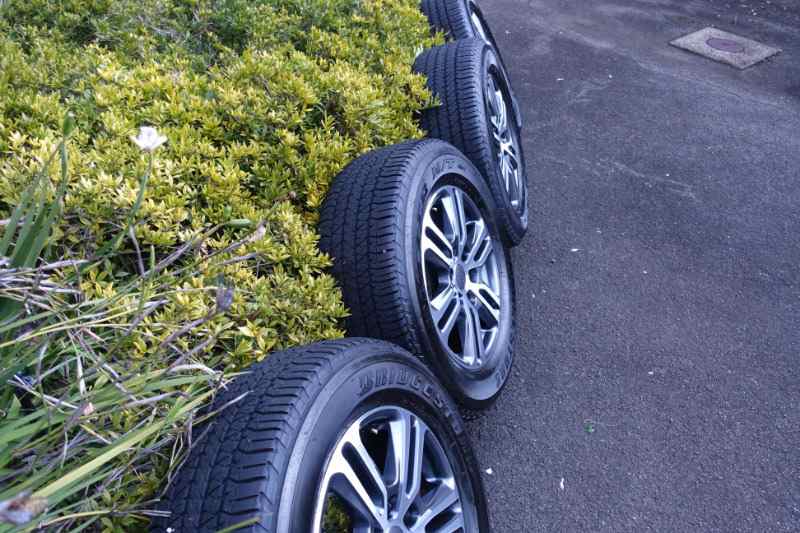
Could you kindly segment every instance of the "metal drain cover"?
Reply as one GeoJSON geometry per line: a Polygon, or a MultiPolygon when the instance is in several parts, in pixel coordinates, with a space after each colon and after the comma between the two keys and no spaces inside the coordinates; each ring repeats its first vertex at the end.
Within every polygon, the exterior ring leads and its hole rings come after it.
{"type": "Polygon", "coordinates": [[[780,49],[771,47],[750,39],[714,28],[708,27],[701,30],[671,41],[671,45],[741,69],[747,68],[781,51],[780,49]]]}

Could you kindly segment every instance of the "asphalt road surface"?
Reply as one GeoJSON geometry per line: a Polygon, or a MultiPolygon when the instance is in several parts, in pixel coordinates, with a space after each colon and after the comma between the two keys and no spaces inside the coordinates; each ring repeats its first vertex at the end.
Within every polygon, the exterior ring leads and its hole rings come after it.
{"type": "Polygon", "coordinates": [[[532,227],[528,238],[514,253],[518,305],[517,356],[509,384],[495,406],[468,423],[483,469],[495,533],[541,531],[800,531],[800,73],[800,2],[793,0],[529,0],[481,0],[503,53],[526,117],[525,142],[532,206],[532,227]],[[668,41],[710,25],[784,49],[780,55],[743,71],[673,48],[668,41]]]}

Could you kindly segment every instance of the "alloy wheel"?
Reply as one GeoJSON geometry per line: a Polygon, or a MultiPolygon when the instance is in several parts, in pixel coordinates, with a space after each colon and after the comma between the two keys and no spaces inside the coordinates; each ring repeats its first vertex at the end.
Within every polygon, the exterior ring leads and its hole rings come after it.
{"type": "Polygon", "coordinates": [[[350,518],[350,529],[355,533],[440,533],[465,532],[465,525],[459,489],[448,457],[439,440],[423,420],[408,410],[395,406],[383,406],[372,410],[361,416],[347,428],[334,447],[326,465],[316,500],[315,533],[320,533],[326,507],[334,500],[350,518]]]}
{"type": "Polygon", "coordinates": [[[461,189],[452,185],[445,185],[436,190],[430,197],[425,210],[420,244],[423,275],[429,311],[441,344],[456,362],[470,370],[477,370],[486,363],[486,358],[497,335],[501,313],[500,283],[494,242],[488,231],[487,224],[473,200],[461,189]]]}
{"type": "Polygon", "coordinates": [[[519,151],[516,137],[513,133],[509,120],[508,106],[505,94],[494,72],[490,72],[487,79],[485,91],[489,114],[491,132],[496,154],[497,163],[510,204],[519,211],[524,210],[524,189],[521,182],[519,151]]]}

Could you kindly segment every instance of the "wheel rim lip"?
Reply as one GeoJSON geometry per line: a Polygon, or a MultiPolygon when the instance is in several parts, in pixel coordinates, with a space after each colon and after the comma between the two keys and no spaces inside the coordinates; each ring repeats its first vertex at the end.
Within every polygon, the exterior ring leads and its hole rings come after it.
{"type": "MultiPolygon", "coordinates": [[[[501,286],[500,260],[498,256],[501,245],[495,238],[485,217],[477,205],[466,191],[454,184],[444,184],[433,189],[429,196],[424,209],[420,241],[420,259],[427,313],[439,344],[458,368],[468,372],[478,372],[490,365],[494,346],[499,336],[504,309],[504,304],[501,286]],[[453,257],[478,253],[484,245],[488,249],[482,266],[473,266],[465,261],[454,260],[449,266],[443,264],[438,255],[429,250],[426,241],[429,225],[434,219],[433,210],[443,207],[443,198],[460,195],[475,239],[479,228],[484,232],[484,240],[480,242],[472,240],[471,247],[466,247],[459,255],[453,250],[453,257]],[[471,330],[479,339],[468,354],[465,344],[470,333],[467,323],[470,303],[475,310],[479,331],[471,330]],[[458,308],[445,315],[440,314],[442,306],[436,304],[447,290],[455,290],[455,297],[459,299],[458,308]],[[453,312],[459,312],[459,317],[454,327],[446,319],[453,312]],[[460,270],[465,270],[466,286],[459,287],[460,270]],[[452,341],[460,339],[461,350],[454,347],[452,341]],[[489,295],[483,288],[488,288],[494,296],[489,295]],[[457,338],[453,339],[451,335],[455,330],[457,338]],[[495,304],[490,311],[488,304],[495,304]]],[[[468,235],[458,238],[467,240],[468,235]]],[[[449,232],[445,228],[446,237],[449,232]]]]}
{"type": "Polygon", "coordinates": [[[490,38],[488,32],[485,27],[481,16],[478,11],[476,4],[472,1],[468,1],[467,6],[470,22],[474,30],[481,39],[489,45],[494,46],[494,44],[490,38]]]}
{"type": "Polygon", "coordinates": [[[484,96],[487,113],[489,135],[494,155],[493,163],[501,182],[502,191],[508,202],[517,213],[521,215],[525,212],[526,204],[526,186],[524,182],[524,172],[521,148],[515,129],[516,125],[516,118],[513,112],[513,103],[502,75],[494,65],[488,69],[484,92],[484,96]]]}
{"type": "MultiPolygon", "coordinates": [[[[315,502],[313,532],[322,533],[322,520],[330,491],[330,480],[336,473],[331,471],[333,460],[347,442],[348,435],[370,429],[373,424],[383,424],[401,419],[405,416],[424,432],[425,445],[423,449],[423,457],[428,459],[424,463],[438,466],[441,470],[438,482],[451,483],[456,495],[456,501],[448,506],[464,520],[464,514],[461,507],[464,500],[449,457],[438,437],[422,418],[405,408],[397,405],[384,405],[372,409],[361,415],[343,430],[330,450],[326,458],[322,473],[320,486],[317,491],[315,502]]],[[[399,530],[404,532],[412,530],[402,522],[403,517],[399,516],[400,525],[396,519],[388,519],[386,523],[377,525],[377,529],[370,525],[355,530],[361,533],[393,532],[399,530]]]]}

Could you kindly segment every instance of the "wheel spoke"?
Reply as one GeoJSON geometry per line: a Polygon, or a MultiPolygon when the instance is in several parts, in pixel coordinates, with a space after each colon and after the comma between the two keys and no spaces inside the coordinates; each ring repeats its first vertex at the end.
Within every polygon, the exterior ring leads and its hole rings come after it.
{"type": "Polygon", "coordinates": [[[447,315],[447,317],[443,324],[439,321],[440,326],[439,327],[440,339],[445,345],[449,344],[449,338],[452,331],[459,322],[462,315],[463,305],[460,299],[456,299],[451,311],[447,315]]]}
{"type": "Polygon", "coordinates": [[[453,480],[442,480],[438,486],[425,496],[425,511],[419,516],[411,529],[412,532],[427,532],[427,525],[434,519],[452,507],[459,501],[458,493],[455,488],[453,480]]]}
{"type": "Polygon", "coordinates": [[[457,250],[459,257],[463,254],[466,243],[467,235],[467,218],[465,210],[463,194],[465,194],[459,189],[453,189],[454,193],[453,195],[458,222],[459,232],[459,245],[457,250]]]}
{"type": "Polygon", "coordinates": [[[397,511],[400,516],[404,515],[412,503],[418,496],[422,482],[422,470],[425,436],[426,429],[417,418],[409,413],[403,413],[398,419],[390,422],[391,447],[393,459],[393,468],[396,473],[397,503],[397,511]]]}
{"type": "Polygon", "coordinates": [[[465,302],[464,311],[466,315],[463,328],[463,361],[468,365],[472,365],[479,364],[483,358],[484,352],[483,335],[480,323],[478,312],[474,305],[465,302]]]}
{"type": "Polygon", "coordinates": [[[456,300],[457,294],[454,288],[448,286],[434,298],[430,302],[432,318],[437,325],[438,326],[441,320],[450,312],[449,314],[453,314],[457,310],[451,310],[454,300],[456,300]]]}
{"type": "Polygon", "coordinates": [[[492,120],[495,125],[499,125],[495,120],[499,115],[499,110],[497,106],[496,95],[496,86],[493,79],[491,77],[486,84],[485,96],[490,109],[490,116],[492,120]]]}
{"type": "Polygon", "coordinates": [[[490,108],[490,122],[492,126],[492,132],[496,142],[501,143],[503,142],[503,133],[501,127],[501,123],[498,116],[497,111],[494,109],[495,105],[491,103],[490,108]]]}
{"type": "MultiPolygon", "coordinates": [[[[507,180],[507,190],[508,196],[512,205],[516,206],[519,201],[520,192],[519,179],[518,173],[514,168],[509,168],[508,171],[509,177],[507,180]]],[[[506,165],[510,167],[510,162],[506,165]]]]}
{"type": "Polygon", "coordinates": [[[485,221],[481,220],[474,223],[474,235],[470,246],[467,252],[467,256],[464,262],[467,269],[472,269],[483,266],[492,251],[492,243],[486,225],[485,221]]]}
{"type": "Polygon", "coordinates": [[[431,255],[438,265],[443,268],[448,268],[452,257],[449,253],[450,251],[447,246],[442,246],[438,241],[423,235],[421,242],[421,247],[425,255],[425,259],[427,260],[431,259],[431,255]],[[426,253],[430,251],[430,255],[426,253]]]}
{"type": "Polygon", "coordinates": [[[508,129],[507,108],[501,91],[495,88],[495,96],[496,106],[498,110],[498,118],[499,128],[500,132],[503,137],[507,137],[508,129]]]}
{"type": "Polygon", "coordinates": [[[428,213],[426,215],[423,221],[423,229],[421,239],[421,246],[423,253],[430,251],[443,267],[449,267],[454,251],[450,241],[439,227],[434,222],[428,213]]]}
{"type": "Polygon", "coordinates": [[[460,512],[455,514],[444,524],[439,527],[434,531],[437,533],[453,533],[459,531],[464,531],[466,530],[464,522],[463,514],[460,512]]]}
{"type": "Polygon", "coordinates": [[[512,170],[507,156],[505,152],[501,156],[501,163],[500,165],[502,177],[503,175],[506,190],[510,197],[512,183],[511,185],[512,177],[512,170]]]}
{"type": "Polygon", "coordinates": [[[461,249],[464,233],[459,214],[459,209],[455,193],[447,193],[442,195],[441,201],[448,223],[451,227],[454,236],[453,240],[454,248],[454,255],[458,255],[461,249]]]}
{"type": "Polygon", "coordinates": [[[453,480],[448,480],[447,482],[443,481],[432,493],[428,502],[428,508],[424,514],[428,514],[430,518],[428,520],[432,519],[438,516],[443,512],[447,510],[458,501],[458,494],[455,488],[455,484],[453,480]]]}
{"type": "Polygon", "coordinates": [[[507,156],[510,164],[513,169],[516,170],[519,168],[519,164],[517,155],[516,151],[516,147],[513,141],[511,139],[505,148],[505,153],[507,156]]]}
{"type": "Polygon", "coordinates": [[[474,283],[470,285],[469,291],[476,299],[476,303],[487,312],[493,321],[493,325],[499,324],[500,314],[500,299],[498,294],[487,285],[483,283],[474,283]]]}
{"type": "Polygon", "coordinates": [[[378,467],[364,446],[359,433],[359,427],[355,424],[345,435],[342,442],[332,460],[328,471],[330,476],[330,489],[361,514],[367,520],[377,525],[383,523],[386,519],[388,511],[388,499],[387,488],[378,467]]]}

